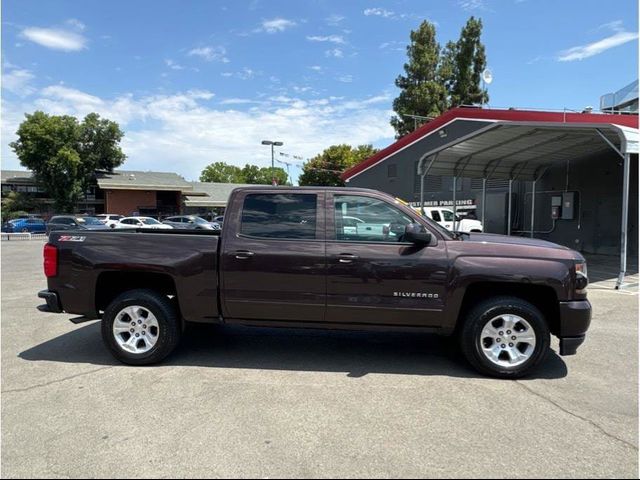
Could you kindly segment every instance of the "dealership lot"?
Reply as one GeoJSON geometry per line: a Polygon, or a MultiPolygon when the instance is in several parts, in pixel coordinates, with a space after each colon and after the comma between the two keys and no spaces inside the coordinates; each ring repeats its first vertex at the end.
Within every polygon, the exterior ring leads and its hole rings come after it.
{"type": "Polygon", "coordinates": [[[36,293],[47,285],[41,271],[41,241],[2,242],[2,472],[4,477],[147,477],[151,476],[264,477],[286,476],[495,477],[638,477],[638,299],[633,290],[618,293],[599,284],[589,292],[595,315],[587,341],[574,358],[552,355],[534,377],[516,382],[500,381],[480,377],[465,364],[450,340],[428,335],[345,333],[218,327],[192,327],[178,352],[159,367],[133,368],[117,364],[102,346],[98,322],[76,326],[65,320],[69,316],[38,313],[36,293]]]}

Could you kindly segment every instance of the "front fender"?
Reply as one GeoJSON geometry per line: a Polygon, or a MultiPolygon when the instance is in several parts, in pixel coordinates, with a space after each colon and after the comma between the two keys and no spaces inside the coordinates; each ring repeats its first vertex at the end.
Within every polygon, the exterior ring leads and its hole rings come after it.
{"type": "Polygon", "coordinates": [[[443,331],[454,331],[467,289],[475,283],[496,283],[495,295],[500,295],[500,284],[532,285],[548,287],[553,289],[558,300],[572,300],[572,283],[571,262],[557,259],[544,259],[477,256],[461,256],[455,260],[450,271],[446,289],[445,316],[443,327],[443,331]]]}

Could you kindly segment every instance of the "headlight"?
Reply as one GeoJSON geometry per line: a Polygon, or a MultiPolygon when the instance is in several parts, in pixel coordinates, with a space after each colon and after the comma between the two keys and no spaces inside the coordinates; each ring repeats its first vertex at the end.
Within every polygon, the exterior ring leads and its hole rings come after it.
{"type": "Polygon", "coordinates": [[[579,293],[584,293],[588,285],[587,265],[585,261],[580,262],[576,262],[575,269],[576,267],[576,291],[579,293]]]}

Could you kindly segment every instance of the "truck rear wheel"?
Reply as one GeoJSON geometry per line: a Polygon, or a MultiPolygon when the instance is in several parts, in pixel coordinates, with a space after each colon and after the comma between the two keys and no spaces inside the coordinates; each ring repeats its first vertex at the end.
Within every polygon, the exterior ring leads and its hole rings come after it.
{"type": "Polygon", "coordinates": [[[181,328],[177,313],[169,298],[152,290],[144,289],[138,289],[125,292],[112,301],[105,311],[102,322],[102,336],[106,345],[114,356],[123,363],[134,365],[147,365],[160,362],[176,348],[180,340],[181,328]]]}
{"type": "Polygon", "coordinates": [[[521,378],[529,373],[543,361],[548,353],[550,345],[550,335],[549,328],[542,313],[534,305],[519,298],[503,296],[489,299],[474,307],[468,314],[460,334],[460,342],[463,353],[474,368],[483,374],[500,378],[511,379],[521,378]]]}

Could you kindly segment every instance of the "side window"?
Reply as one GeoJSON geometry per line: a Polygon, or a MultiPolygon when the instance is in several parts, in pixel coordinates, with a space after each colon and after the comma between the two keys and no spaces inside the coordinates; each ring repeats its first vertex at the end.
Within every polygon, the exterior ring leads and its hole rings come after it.
{"type": "Polygon", "coordinates": [[[414,222],[414,220],[397,208],[382,200],[368,197],[358,196],[337,195],[334,197],[336,240],[349,241],[384,242],[395,242],[402,241],[406,225],[414,222]]]}
{"type": "Polygon", "coordinates": [[[441,221],[441,217],[439,212],[437,210],[433,210],[432,212],[431,210],[431,217],[434,221],[439,222],[441,221]]]}
{"type": "Polygon", "coordinates": [[[453,212],[452,212],[448,210],[442,210],[442,214],[446,222],[450,222],[453,221],[453,212]]]}
{"type": "Polygon", "coordinates": [[[246,235],[263,238],[290,239],[316,239],[317,195],[313,194],[250,194],[245,197],[242,213],[240,232],[246,235]]]}

